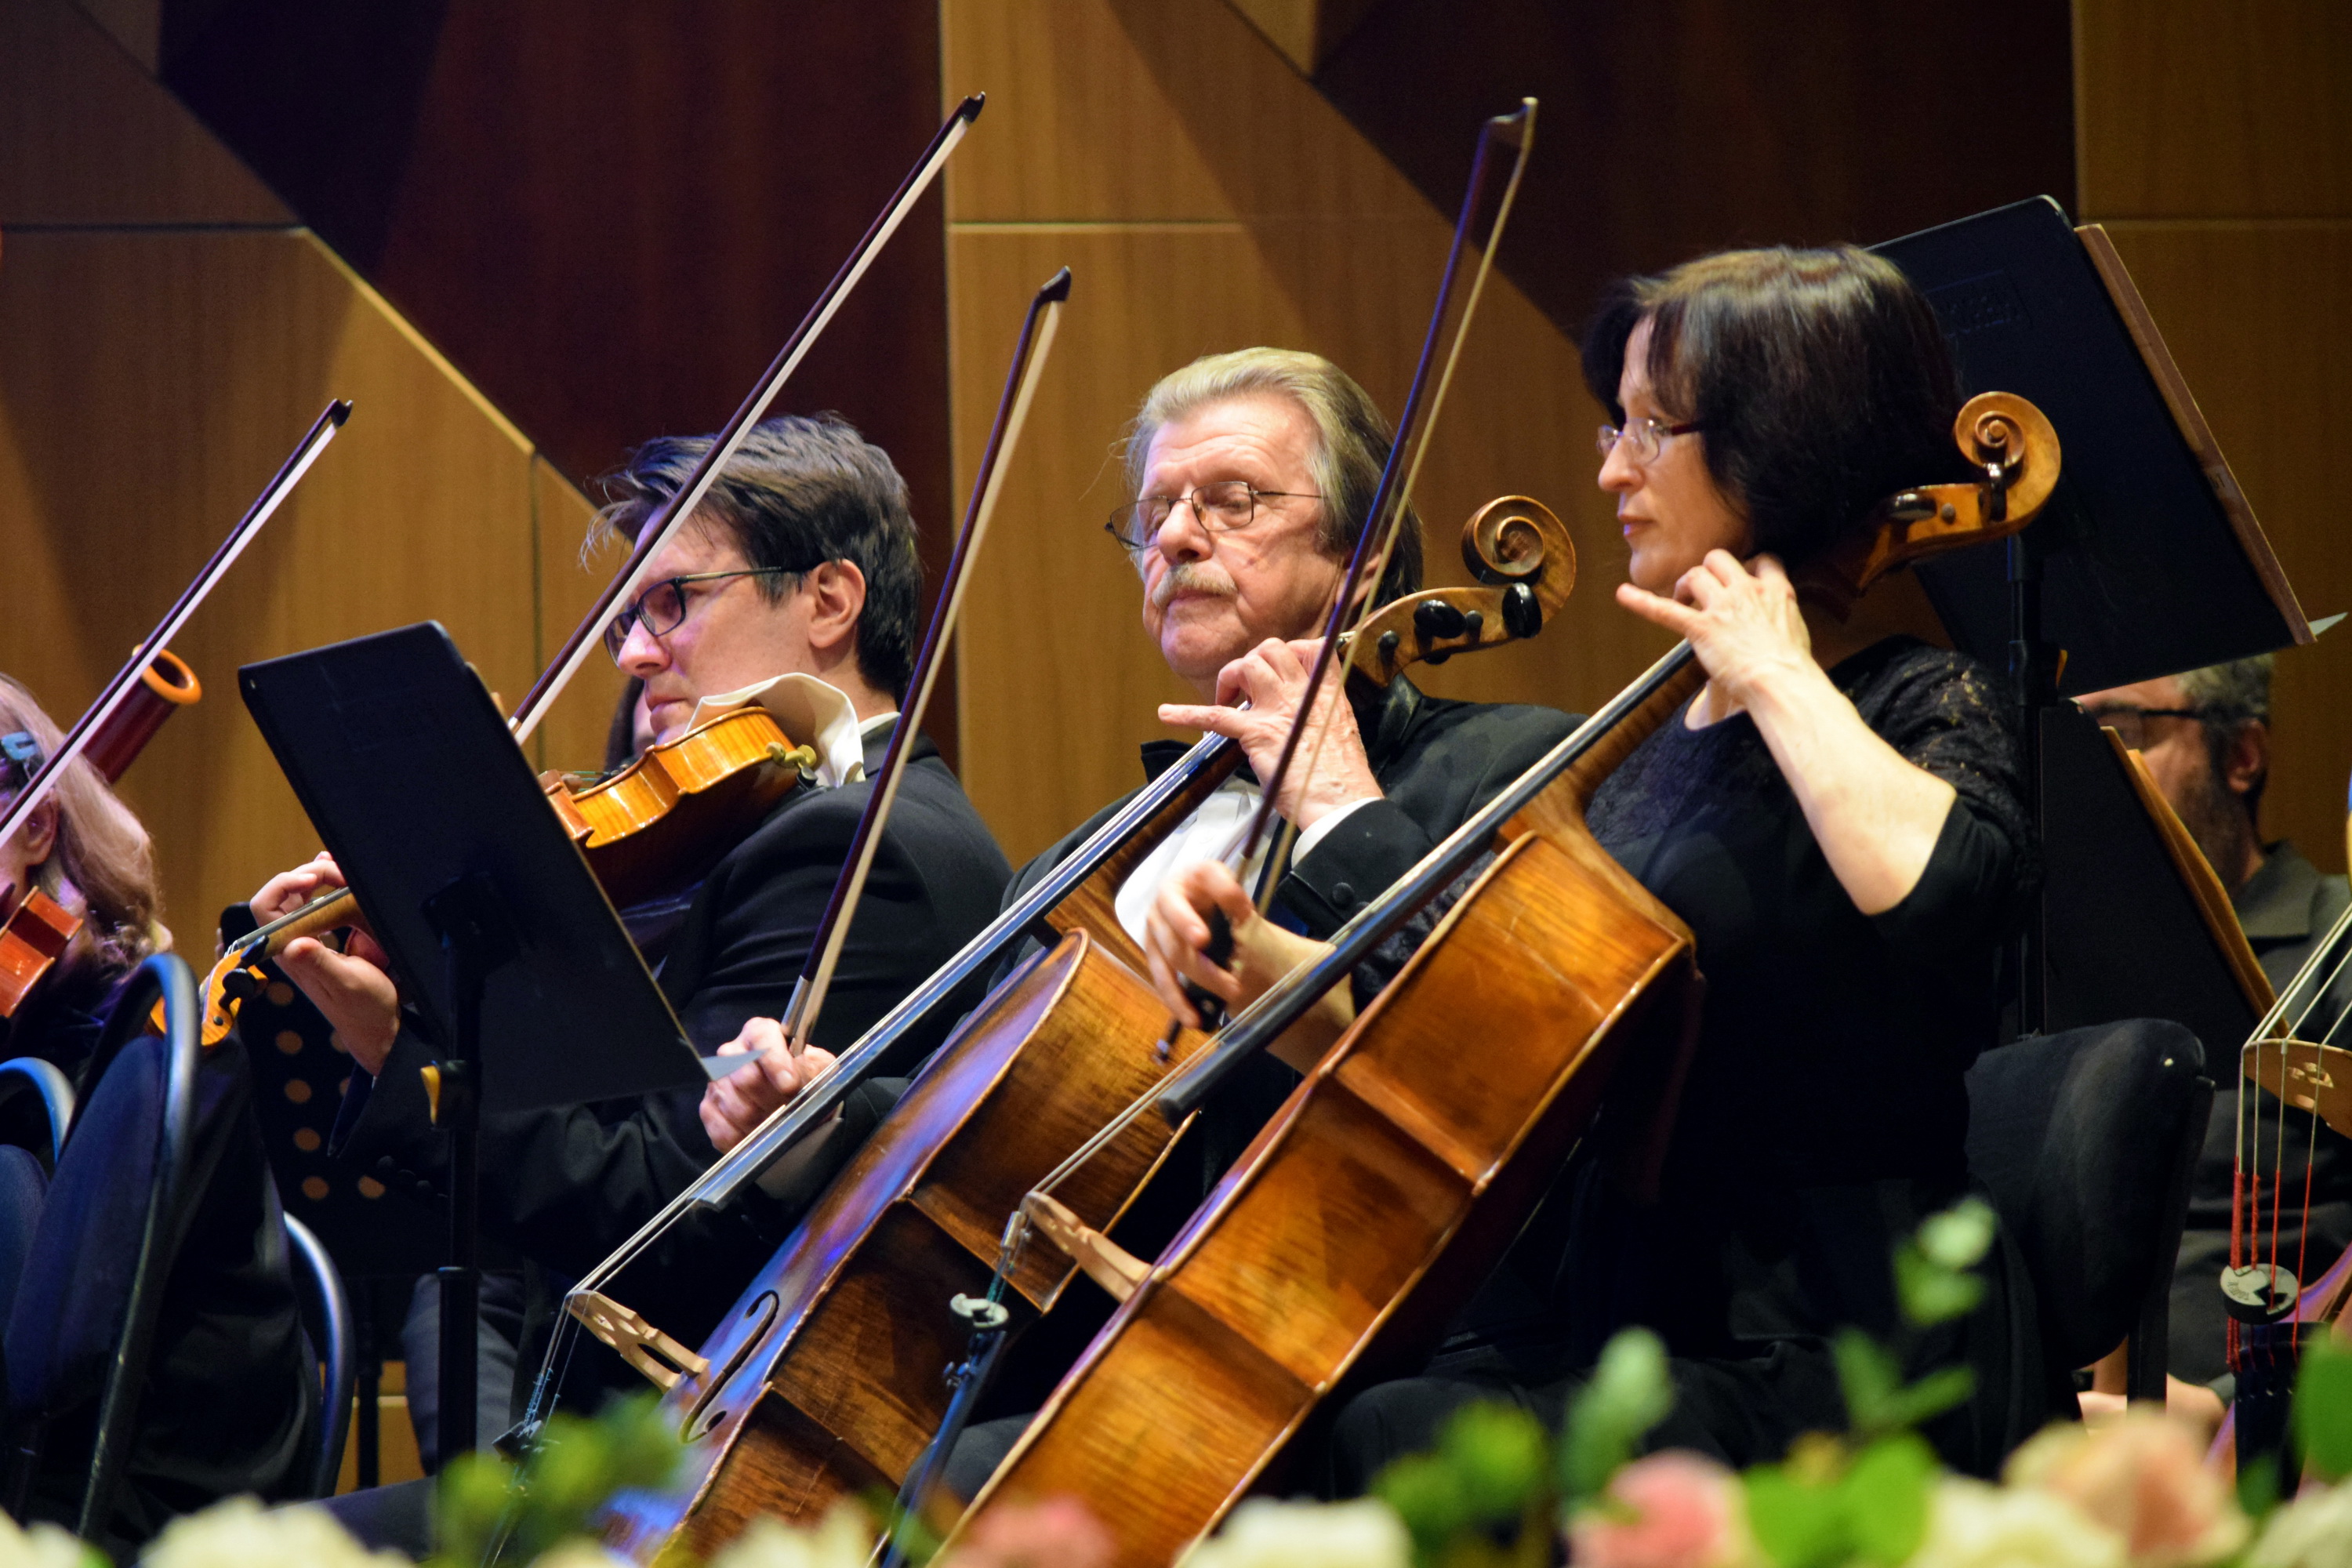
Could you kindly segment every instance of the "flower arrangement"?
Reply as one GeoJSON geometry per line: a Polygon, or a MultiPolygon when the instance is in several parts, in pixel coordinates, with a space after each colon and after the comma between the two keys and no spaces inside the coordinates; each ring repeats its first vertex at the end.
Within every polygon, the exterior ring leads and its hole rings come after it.
{"type": "MultiPolygon", "coordinates": [[[[1367,1499],[1333,1505],[1253,1499],[1184,1558],[1184,1568],[1542,1568],[1565,1552],[1582,1568],[2352,1568],[2352,1344],[2322,1334],[2305,1348],[2295,1399],[2296,1438],[2312,1479],[2287,1502],[2269,1495],[2271,1467],[2253,1467],[2234,1492],[2205,1462],[2196,1433],[2153,1410],[2134,1409],[2105,1426],[2054,1425],[2011,1455],[1999,1486],[1946,1473],[1916,1428],[1969,1396],[1968,1370],[1948,1369],[1906,1384],[1901,1352],[1850,1330],[1833,1346],[1851,1426],[1844,1434],[1808,1434],[1780,1461],[1738,1472],[1688,1451],[1639,1452],[1673,1405],[1666,1355],[1656,1337],[1635,1328],[1609,1343],[1556,1437],[1523,1410],[1496,1403],[1457,1412],[1433,1451],[1391,1465],[1367,1499]]],[[[613,1563],[589,1526],[614,1492],[663,1483],[680,1455],[649,1398],[619,1404],[593,1422],[560,1415],[520,1470],[493,1455],[466,1456],[442,1477],[438,1568],[471,1568],[501,1538],[505,1561],[546,1568],[599,1568],[613,1563]]],[[[378,1568],[397,1559],[364,1552],[321,1510],[235,1499],[172,1524],[141,1560],[152,1568],[269,1567],[378,1568]]],[[[945,1555],[909,1529],[901,1543],[929,1568],[1109,1568],[1112,1535],[1074,1499],[999,1508],[945,1555]]],[[[1994,1239],[1991,1212],[1972,1201],[1932,1218],[1896,1251],[1894,1277],[1907,1334],[1973,1310],[1983,1287],[1972,1271],[1994,1239]]],[[[848,1502],[811,1528],[759,1520],[708,1568],[867,1568],[887,1509],[848,1502]]],[[[52,1525],[22,1531],[0,1517],[0,1568],[99,1568],[99,1556],[52,1525]]]]}

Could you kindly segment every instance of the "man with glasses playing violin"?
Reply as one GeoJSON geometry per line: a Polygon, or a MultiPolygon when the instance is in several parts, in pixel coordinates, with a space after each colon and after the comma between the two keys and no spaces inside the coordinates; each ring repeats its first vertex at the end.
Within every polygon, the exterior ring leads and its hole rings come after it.
{"type": "MultiPolygon", "coordinates": [[[[2290,840],[2262,841],[2257,815],[2269,772],[2272,656],[2263,656],[2078,697],[2078,705],[2142,755],[2152,776],[2227,890],[2242,930],[2265,973],[2281,995],[2352,900],[2345,877],[2322,875],[2290,840]]],[[[2238,1107],[2227,1059],[2239,1042],[2208,1041],[2209,1069],[2220,1086],[2197,1166],[2172,1288],[2168,1360],[2172,1376],[2229,1394],[2223,1307],[2217,1279],[2229,1259],[2238,1107]]],[[[2314,1116],[2248,1088],[2255,1101],[2256,1147],[2266,1154],[2265,1185],[2275,1177],[2289,1198],[2289,1225],[2299,1223],[2308,1166],[2307,1285],[2352,1245],[2352,1145],[2314,1116]]],[[[2340,973],[2317,989],[2299,990],[2284,1025],[2299,1039],[2352,1045],[2335,1026],[2352,1008],[2352,973],[2340,973]]],[[[2289,1260],[2300,1255],[2291,1237],[2284,1244],[2289,1260]]]]}
{"type": "MultiPolygon", "coordinates": [[[[758,426],[689,524],[656,557],[649,584],[607,628],[608,651],[637,684],[632,716],[656,743],[676,741],[698,721],[754,700],[772,711],[792,741],[814,747],[815,784],[791,792],[691,886],[627,912],[635,934],[691,1039],[704,1053],[751,1052],[750,1065],[708,1089],[482,1120],[482,1228],[554,1273],[575,1278],[601,1261],[710,1164],[728,1112],[749,1097],[788,1098],[994,917],[1009,866],[931,742],[918,741],[875,858],[814,1043],[795,1056],[774,1036],[883,761],[921,632],[920,570],[904,482],[887,456],[835,416],[774,418],[758,426]]],[[[433,1199],[446,1168],[419,1071],[433,1051],[404,1019],[373,944],[358,932],[344,953],[307,939],[289,945],[280,966],[323,1010],[357,1063],[330,1146],[392,1185],[433,1199]]],[[[772,1180],[770,1194],[683,1227],[621,1285],[625,1299],[671,1334],[697,1343],[786,1232],[801,1200],[789,1183],[811,1183],[874,1121],[883,1100],[854,1100],[820,1147],[772,1180]]],[[[612,479],[598,530],[629,538],[680,488],[709,445],[702,437],[652,441],[612,479]]],[[[340,879],[324,859],[271,880],[252,900],[256,915],[271,919],[340,879]]],[[[479,1431],[486,1441],[507,1426],[513,1349],[504,1368],[486,1364],[479,1431]]],[[[436,1362],[424,1340],[436,1321],[425,1287],[409,1318],[411,1401],[436,1362]]],[[[943,1010],[937,1028],[910,1039],[901,1071],[935,1046],[955,1014],[943,1010]]]]}

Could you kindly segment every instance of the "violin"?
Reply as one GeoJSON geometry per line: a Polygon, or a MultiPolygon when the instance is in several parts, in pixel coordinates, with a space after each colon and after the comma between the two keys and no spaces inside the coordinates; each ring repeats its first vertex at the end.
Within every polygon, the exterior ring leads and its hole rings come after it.
{"type": "MultiPolygon", "coordinates": [[[[338,433],[352,409],[349,402],[337,399],[322,411],[271,479],[152,631],[0,814],[0,844],[12,837],[76,761],[89,762],[110,785],[172,713],[201,698],[201,687],[193,671],[168,648],[187,621],[338,433]]],[[[78,932],[82,921],[35,889],[11,909],[0,933],[0,1017],[9,1016],[78,932]]]]}
{"type": "MultiPolygon", "coordinates": [[[[1335,935],[1330,952],[1278,982],[1170,1078],[1018,1202],[1027,1226],[1008,1231],[1006,1279],[1014,1285],[1045,1267],[1024,1250],[1024,1230],[1077,1262],[1121,1304],[976,1499],[945,1549],[1005,1499],[1069,1495],[1097,1505],[1124,1563],[1165,1563],[1210,1529],[1275,1464],[1328,1394],[1365,1368],[1424,1359],[1591,1124],[1605,1088],[1627,1114],[1612,1118],[1611,1152],[1634,1190],[1655,1189],[1678,1083],[1695,1042],[1700,989],[1688,928],[1601,848],[1583,822],[1588,802],[1607,775],[1705,680],[1687,642],[1667,654],[1335,935]],[[1266,1045],[1491,848],[1498,855],[1401,972],[1324,1057],[1155,1264],[1127,1257],[1091,1226],[1073,1222],[1097,1161],[1154,1110],[1171,1125],[1187,1117],[1240,1061],[1266,1045]],[[1459,1043],[1484,1018],[1546,1018],[1465,1075],[1459,1043]]],[[[1885,574],[1952,548],[2013,534],[2044,504],[2059,473],[2059,446],[2045,419],[2024,400],[1990,394],[1963,407],[1954,435],[1982,479],[1906,493],[1885,505],[1871,539],[1822,564],[1832,602],[1852,602],[1885,574]]]]}
{"type": "MultiPolygon", "coordinates": [[[[81,755],[109,785],[114,784],[170,715],[201,699],[201,683],[186,664],[165,649],[148,661],[132,693],[95,730],[81,755]]],[[[85,921],[37,888],[27,889],[20,900],[12,886],[0,886],[0,906],[8,911],[0,923],[0,1018],[12,1017],[26,995],[64,952],[85,921]]]]}
{"type": "Polygon", "coordinates": [[[671,742],[655,743],[625,767],[607,776],[543,773],[541,782],[551,804],[614,905],[625,905],[696,881],[773,807],[814,773],[819,760],[814,745],[795,745],[772,716],[756,705],[730,710],[695,726],[671,742]]]}

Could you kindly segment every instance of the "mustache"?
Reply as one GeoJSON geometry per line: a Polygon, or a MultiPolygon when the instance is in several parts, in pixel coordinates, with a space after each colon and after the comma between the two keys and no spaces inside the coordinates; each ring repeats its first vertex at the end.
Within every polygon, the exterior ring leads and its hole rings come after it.
{"type": "Polygon", "coordinates": [[[1151,590],[1150,597],[1153,608],[1165,611],[1177,594],[1185,592],[1226,598],[1237,596],[1237,585],[1223,569],[1206,563],[1183,562],[1171,565],[1151,590]]]}

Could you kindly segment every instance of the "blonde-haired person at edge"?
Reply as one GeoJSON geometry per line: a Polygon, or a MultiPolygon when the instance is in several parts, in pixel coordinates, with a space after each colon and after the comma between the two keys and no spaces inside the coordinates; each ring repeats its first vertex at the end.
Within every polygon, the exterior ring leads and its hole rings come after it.
{"type": "MultiPolygon", "coordinates": [[[[121,980],[151,952],[170,947],[170,934],[160,922],[161,902],[151,843],[143,827],[89,763],[77,759],[42,804],[0,849],[0,917],[11,916],[30,889],[37,889],[84,922],[60,959],[36,984],[10,1018],[0,1019],[0,1058],[37,1056],[76,1075],[97,1044],[107,1001],[121,980]]],[[[0,674],[0,810],[10,805],[61,742],[62,733],[19,681],[0,674]]]]}
{"type": "MultiPolygon", "coordinates": [[[[51,1181],[5,1183],[6,1226],[25,1245],[22,1279],[8,1280],[12,1356],[25,1351],[18,1326],[48,1352],[33,1358],[59,1373],[45,1389],[46,1434],[24,1517],[73,1524],[87,1483],[100,1386],[73,1372],[111,1347],[90,1342],[90,1313],[107,1311],[112,1271],[126,1265],[138,1238],[119,1234],[126,1212],[103,1193],[125,1162],[143,1159],[155,1133],[133,1093],[103,1092],[86,1074],[120,983],[148,954],[169,946],[148,834],[87,762],[77,760],[0,853],[9,912],[26,889],[38,889],[85,922],[64,954],[0,1027],[0,1057],[42,1057],[79,1080],[76,1130],[51,1181]]],[[[243,1047],[233,1039],[205,1054],[197,1077],[191,1170],[202,1173],[186,1212],[130,1442],[122,1489],[95,1542],[123,1562],[173,1517],[241,1492],[290,1500],[306,1488],[317,1401],[315,1360],[301,1326],[279,1204],[252,1108],[243,1047]]],[[[60,731],[20,683],[0,675],[0,806],[14,799],[61,742],[60,731]]],[[[10,1121],[4,1142],[47,1150],[47,1131],[10,1121]]]]}

